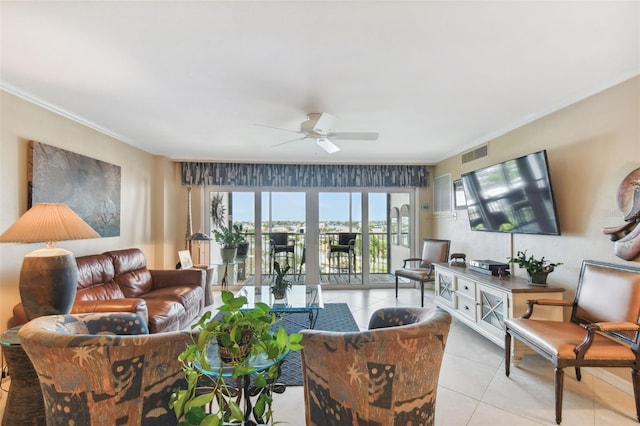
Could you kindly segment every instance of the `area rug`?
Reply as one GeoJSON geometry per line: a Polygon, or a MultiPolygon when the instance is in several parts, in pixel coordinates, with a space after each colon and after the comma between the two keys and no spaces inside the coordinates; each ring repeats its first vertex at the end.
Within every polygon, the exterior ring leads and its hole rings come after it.
{"type": "MultiPolygon", "coordinates": [[[[317,330],[345,332],[355,331],[359,330],[358,326],[351,313],[346,303],[327,303],[322,310],[319,311],[315,328],[317,330]]],[[[288,354],[281,366],[281,375],[278,381],[288,386],[303,386],[301,359],[300,352],[296,351],[288,354]]],[[[294,313],[285,315],[279,323],[283,326],[288,333],[292,333],[300,331],[305,325],[309,323],[309,318],[307,313],[294,313]]]]}

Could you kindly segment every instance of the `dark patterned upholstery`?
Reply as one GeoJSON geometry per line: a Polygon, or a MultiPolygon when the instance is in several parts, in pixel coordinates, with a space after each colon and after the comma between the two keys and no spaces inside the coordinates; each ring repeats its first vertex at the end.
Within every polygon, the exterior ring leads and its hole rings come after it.
{"type": "Polygon", "coordinates": [[[144,319],[133,313],[95,313],[46,316],[37,318],[24,325],[18,334],[23,347],[30,358],[38,375],[44,399],[48,425],[169,425],[177,423],[174,413],[168,406],[169,397],[177,386],[185,386],[180,363],[177,358],[191,340],[190,332],[173,332],[149,334],[144,319]]]}
{"type": "Polygon", "coordinates": [[[343,333],[314,330],[303,330],[303,346],[302,355],[306,416],[306,424],[326,426],[339,425],[434,425],[436,394],[440,369],[451,321],[451,315],[441,309],[411,308],[385,308],[375,311],[371,318],[368,331],[343,333]]]}

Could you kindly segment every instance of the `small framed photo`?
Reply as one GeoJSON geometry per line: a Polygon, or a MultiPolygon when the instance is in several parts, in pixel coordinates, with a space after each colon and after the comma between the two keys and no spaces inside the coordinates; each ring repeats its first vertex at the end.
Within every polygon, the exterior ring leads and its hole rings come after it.
{"type": "Polygon", "coordinates": [[[466,202],[464,190],[462,180],[458,179],[453,182],[454,203],[454,207],[456,210],[465,209],[466,207],[466,202]]]}
{"type": "Polygon", "coordinates": [[[181,264],[181,269],[189,269],[193,267],[193,263],[190,251],[186,250],[183,250],[178,252],[179,259],[181,264]]]}

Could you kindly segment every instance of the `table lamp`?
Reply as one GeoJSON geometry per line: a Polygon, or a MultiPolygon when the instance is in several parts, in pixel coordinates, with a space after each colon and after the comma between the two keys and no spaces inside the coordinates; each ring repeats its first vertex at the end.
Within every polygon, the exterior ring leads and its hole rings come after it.
{"type": "Polygon", "coordinates": [[[77,265],[73,253],[55,246],[56,241],[100,238],[99,234],[72,210],[67,205],[60,203],[43,203],[34,205],[0,236],[0,242],[27,243],[46,242],[46,248],[33,251],[24,257],[20,273],[19,286],[20,295],[28,320],[44,315],[63,314],[69,313],[75,298],[78,279],[77,265]]]}

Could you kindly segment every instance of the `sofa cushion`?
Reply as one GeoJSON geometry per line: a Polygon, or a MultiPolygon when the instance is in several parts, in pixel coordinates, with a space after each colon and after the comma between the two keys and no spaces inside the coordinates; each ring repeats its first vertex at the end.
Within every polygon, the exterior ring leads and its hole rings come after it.
{"type": "Polygon", "coordinates": [[[115,270],[111,258],[104,255],[90,255],[77,257],[76,260],[78,271],[78,279],[76,301],[120,299],[125,297],[119,286],[114,282],[115,270]]]}
{"type": "Polygon", "coordinates": [[[185,309],[179,302],[171,300],[161,299],[150,299],[146,300],[149,315],[148,320],[148,326],[150,333],[154,333],[172,331],[179,331],[181,327],[181,323],[186,321],[185,316],[186,314],[185,309]]]}
{"type": "Polygon", "coordinates": [[[189,305],[194,305],[198,307],[203,297],[203,290],[199,287],[176,286],[178,287],[169,287],[150,291],[142,296],[146,300],[156,298],[174,300],[186,306],[189,305]]]}
{"type": "Polygon", "coordinates": [[[204,293],[201,287],[185,286],[178,286],[174,287],[168,287],[154,290],[141,296],[148,302],[153,299],[158,299],[173,300],[180,303],[185,309],[184,321],[180,322],[181,328],[187,322],[198,315],[200,313],[204,297],[204,293]]]}
{"type": "Polygon", "coordinates": [[[142,251],[136,248],[111,251],[103,253],[112,259],[115,270],[115,281],[119,286],[126,297],[140,297],[153,289],[153,284],[151,276],[146,264],[146,259],[142,251]]]}

